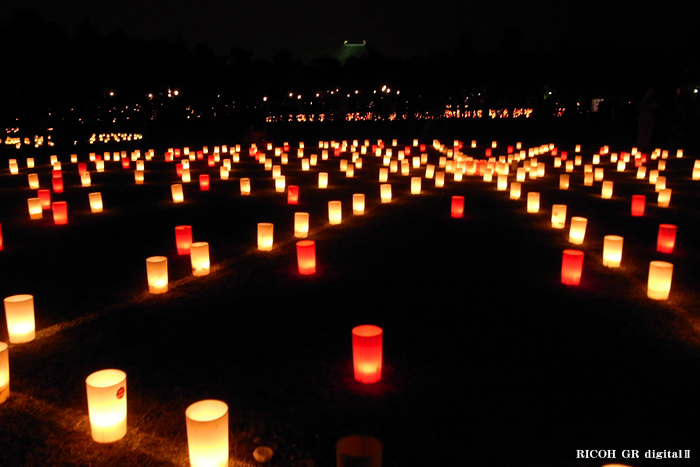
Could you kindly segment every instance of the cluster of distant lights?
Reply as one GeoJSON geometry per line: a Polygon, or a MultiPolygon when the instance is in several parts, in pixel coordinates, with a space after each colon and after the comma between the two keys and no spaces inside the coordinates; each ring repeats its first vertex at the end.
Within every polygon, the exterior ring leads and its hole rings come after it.
{"type": "MultiPolygon", "coordinates": [[[[428,112],[405,113],[399,114],[395,112],[384,114],[372,112],[361,112],[347,113],[341,118],[346,121],[391,121],[412,119],[417,120],[456,119],[480,119],[485,117],[493,119],[522,118],[529,118],[533,112],[533,108],[515,108],[511,109],[467,110],[454,110],[446,109],[444,113],[435,115],[428,112]]],[[[268,123],[291,122],[312,122],[335,121],[334,115],[322,113],[318,114],[299,114],[273,115],[267,116],[265,120],[268,123]]],[[[562,117],[564,109],[560,109],[561,111],[557,115],[562,117]]]]}
{"type": "MultiPolygon", "coordinates": [[[[39,135],[35,135],[33,138],[27,137],[22,138],[17,136],[11,136],[11,135],[19,132],[19,127],[12,127],[10,128],[6,128],[6,133],[8,134],[3,141],[0,137],[0,144],[4,144],[8,146],[13,146],[17,149],[23,146],[32,146],[36,148],[42,147],[46,141],[48,146],[53,147],[54,145],[53,141],[51,141],[51,134],[46,137],[39,135]]],[[[52,128],[48,128],[47,131],[53,130],[52,128]]]]}
{"type": "Polygon", "coordinates": [[[136,133],[102,133],[100,134],[92,134],[88,141],[89,144],[102,143],[125,142],[131,141],[135,141],[143,139],[143,135],[136,133]]]}

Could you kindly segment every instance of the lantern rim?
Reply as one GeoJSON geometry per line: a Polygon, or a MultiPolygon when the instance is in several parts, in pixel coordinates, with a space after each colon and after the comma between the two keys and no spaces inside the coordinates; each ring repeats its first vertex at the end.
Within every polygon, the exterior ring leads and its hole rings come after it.
{"type": "Polygon", "coordinates": [[[650,262],[650,266],[652,266],[658,268],[673,268],[673,264],[669,262],[665,261],[658,260],[654,260],[650,262]]]}
{"type": "Polygon", "coordinates": [[[577,257],[581,256],[581,258],[584,254],[585,253],[581,250],[571,249],[565,249],[564,252],[565,255],[577,257]]]}
{"type": "Polygon", "coordinates": [[[380,335],[383,333],[383,329],[381,327],[374,325],[360,325],[353,328],[352,334],[361,337],[375,337],[380,335]]]}
{"type": "Polygon", "coordinates": [[[86,378],[86,384],[91,387],[96,388],[108,388],[112,386],[117,385],[125,381],[127,376],[124,371],[116,369],[105,369],[94,372],[86,378]]]}
{"type": "Polygon", "coordinates": [[[186,418],[193,421],[200,422],[211,422],[222,418],[228,414],[228,405],[223,401],[212,399],[207,399],[196,402],[190,405],[186,410],[186,418]]]}
{"type": "Polygon", "coordinates": [[[300,247],[307,247],[315,244],[315,241],[311,240],[300,240],[302,241],[298,241],[297,244],[300,247]]]}
{"type": "Polygon", "coordinates": [[[146,261],[152,263],[156,263],[168,260],[166,256],[153,256],[147,258],[146,261]]]}
{"type": "Polygon", "coordinates": [[[27,294],[16,294],[18,295],[13,295],[5,298],[3,302],[10,303],[17,303],[27,301],[31,299],[33,299],[33,295],[27,294]]]}

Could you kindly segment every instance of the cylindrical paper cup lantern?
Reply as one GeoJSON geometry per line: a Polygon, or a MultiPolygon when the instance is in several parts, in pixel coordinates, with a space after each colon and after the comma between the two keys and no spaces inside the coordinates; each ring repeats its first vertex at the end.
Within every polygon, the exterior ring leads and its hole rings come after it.
{"type": "Polygon", "coordinates": [[[322,189],[323,189],[327,188],[328,184],[328,173],[326,172],[319,172],[318,177],[318,187],[322,189]]]}
{"type": "Polygon", "coordinates": [[[426,165],[425,178],[427,179],[431,179],[434,177],[435,171],[435,166],[432,164],[428,164],[426,165]]]}
{"type": "Polygon", "coordinates": [[[304,240],[297,242],[297,249],[298,269],[300,274],[307,275],[315,274],[316,270],[316,263],[315,242],[311,240],[304,240]]]}
{"type": "Polygon", "coordinates": [[[437,171],[435,175],[435,186],[439,188],[444,186],[445,176],[445,172],[441,171],[437,171]]]}
{"type": "Polygon", "coordinates": [[[176,243],[177,251],[178,255],[186,255],[190,254],[190,250],[192,242],[192,227],[188,225],[175,226],[176,243]]]}
{"type": "Polygon", "coordinates": [[[342,210],[341,201],[328,201],[328,207],[329,223],[332,225],[336,225],[342,223],[342,210]]]}
{"type": "Polygon", "coordinates": [[[658,170],[650,170],[649,173],[649,183],[651,184],[655,184],[659,175],[658,170]]]}
{"type": "Polygon", "coordinates": [[[420,194],[421,192],[421,177],[412,177],[411,180],[411,194],[420,194]]]}
{"type": "Polygon", "coordinates": [[[552,206],[552,212],[551,223],[553,228],[558,229],[562,229],[565,227],[567,206],[562,204],[556,204],[552,206]]]}
{"type": "Polygon", "coordinates": [[[273,246],[273,229],[274,225],[271,223],[258,223],[258,232],[257,236],[258,240],[258,249],[261,251],[271,251],[273,246]]]}
{"type": "Polygon", "coordinates": [[[283,193],[285,190],[286,182],[286,178],[283,174],[274,178],[275,182],[275,184],[276,192],[283,193]]]}
{"type": "Polygon", "coordinates": [[[228,406],[224,402],[217,400],[203,400],[190,405],[186,411],[188,448],[191,467],[227,467],[229,459],[229,447],[228,406]]]}
{"type": "Polygon", "coordinates": [[[521,195],[521,183],[519,182],[513,182],[511,183],[510,194],[510,199],[519,199],[521,195]]]}
{"type": "Polygon", "coordinates": [[[203,276],[209,274],[210,269],[209,246],[208,242],[195,242],[191,244],[190,249],[191,262],[194,276],[203,276]]]}
{"type": "Polygon", "coordinates": [[[147,258],[147,277],[149,288],[149,292],[153,294],[160,294],[168,292],[168,280],[167,257],[163,256],[155,256],[147,258]]]}
{"type": "Polygon", "coordinates": [[[644,215],[645,209],[645,195],[633,195],[632,198],[631,211],[631,215],[636,217],[640,217],[644,215]]]}
{"type": "Polygon", "coordinates": [[[660,224],[657,239],[657,251],[664,253],[672,253],[674,249],[676,237],[677,230],[677,226],[672,224],[660,224]]]}
{"type": "Polygon", "coordinates": [[[356,380],[363,383],[373,383],[377,382],[381,379],[382,365],[383,329],[374,325],[361,325],[352,329],[354,375],[356,380]]]}
{"type": "Polygon", "coordinates": [[[171,190],[173,201],[176,203],[180,203],[184,202],[184,196],[182,184],[174,184],[172,185],[171,186],[171,190]]]}
{"type": "Polygon", "coordinates": [[[647,170],[646,166],[639,166],[637,171],[636,178],[639,179],[644,179],[646,176],[646,170],[647,170]]]}
{"type": "Polygon", "coordinates": [[[497,184],[497,190],[500,191],[506,191],[508,186],[508,180],[507,175],[498,175],[497,184]]]}
{"type": "Polygon", "coordinates": [[[52,203],[53,217],[55,225],[62,225],[67,224],[68,217],[67,208],[67,202],[63,201],[59,201],[52,203]]]}
{"type": "Polygon", "coordinates": [[[392,195],[391,184],[381,184],[380,186],[380,190],[381,202],[384,203],[390,203],[392,198],[392,195]]]}
{"type": "Polygon", "coordinates": [[[32,174],[28,174],[28,179],[29,187],[32,189],[39,189],[39,183],[38,174],[34,173],[30,173],[32,174]]]}
{"type": "Polygon", "coordinates": [[[61,177],[54,176],[52,180],[52,187],[54,192],[57,193],[62,193],[64,190],[63,178],[61,177]]]}
{"type": "Polygon", "coordinates": [[[539,213],[540,197],[540,192],[529,192],[527,200],[527,213],[539,213]]]}
{"type": "Polygon", "coordinates": [[[126,373],[116,369],[108,369],[94,372],[86,378],[88,409],[93,441],[103,443],[108,443],[116,441],[124,437],[127,429],[127,408],[126,373]]]}
{"type": "Polygon", "coordinates": [[[569,240],[571,243],[579,245],[584,243],[585,236],[587,224],[587,219],[582,217],[575,217],[577,216],[571,218],[571,223],[569,235],[569,240]]]}
{"type": "Polygon", "coordinates": [[[96,213],[103,211],[103,204],[101,194],[100,192],[96,192],[92,193],[89,193],[89,203],[90,201],[91,212],[96,213]]]}
{"type": "Polygon", "coordinates": [[[365,210],[365,194],[353,194],[353,215],[363,215],[365,210]]]}
{"type": "Polygon", "coordinates": [[[336,454],[337,462],[336,467],[382,467],[382,444],[375,438],[364,435],[350,435],[339,439],[336,445],[336,454]]]}
{"type": "Polygon", "coordinates": [[[383,167],[379,168],[379,182],[382,183],[387,181],[388,179],[388,174],[389,172],[387,168],[386,167],[383,167]]]}
{"type": "Polygon", "coordinates": [[[240,187],[241,195],[250,195],[251,191],[251,183],[249,178],[241,178],[240,181],[240,187]]]}
{"type": "Polygon", "coordinates": [[[584,185],[587,186],[592,186],[594,181],[594,178],[593,173],[589,172],[585,173],[584,174],[584,185]]]}
{"type": "Polygon", "coordinates": [[[462,218],[464,210],[464,196],[453,196],[451,202],[451,218],[462,218]]]}
{"type": "Polygon", "coordinates": [[[134,174],[135,180],[135,184],[143,184],[144,182],[144,171],[142,170],[135,170],[134,174]]]}
{"type": "Polygon", "coordinates": [[[563,252],[561,275],[561,282],[566,285],[579,285],[581,277],[583,264],[584,252],[579,250],[568,249],[563,252]]]}
{"type": "Polygon", "coordinates": [[[672,189],[668,188],[666,188],[659,191],[658,198],[658,206],[661,207],[668,207],[670,204],[672,189]]]}
{"type": "Polygon", "coordinates": [[[305,212],[296,212],[294,219],[294,236],[297,238],[305,238],[308,236],[309,224],[309,213],[305,212]]]}
{"type": "Polygon", "coordinates": [[[666,177],[664,176],[658,176],[655,185],[655,192],[659,192],[666,188],[666,177]]]}
{"type": "Polygon", "coordinates": [[[8,297],[4,299],[4,303],[8,332],[10,343],[21,343],[28,342],[34,339],[35,335],[34,304],[33,296],[28,294],[21,294],[8,297]]]}
{"type": "Polygon", "coordinates": [[[604,266],[612,268],[620,267],[623,244],[623,237],[614,235],[606,235],[604,238],[603,261],[604,266]]]}
{"type": "Polygon", "coordinates": [[[299,196],[299,186],[294,185],[290,185],[287,189],[288,193],[288,197],[287,200],[288,204],[293,205],[294,205],[298,204],[299,196]]]}
{"type": "Polygon", "coordinates": [[[30,219],[42,219],[43,215],[43,210],[41,200],[40,198],[28,198],[28,208],[30,216],[30,219]]]}
{"type": "Polygon", "coordinates": [[[0,403],[1,403],[7,400],[10,394],[10,385],[9,362],[9,355],[8,344],[0,341],[0,403]]]}
{"type": "Polygon", "coordinates": [[[526,177],[527,172],[526,168],[522,167],[519,167],[516,172],[516,181],[519,182],[524,182],[526,177]]]}
{"type": "Polygon", "coordinates": [[[210,182],[210,178],[208,174],[202,174],[199,176],[200,190],[203,191],[207,191],[209,190],[210,182]]]}
{"type": "Polygon", "coordinates": [[[91,185],[91,177],[90,173],[86,171],[87,172],[83,172],[80,174],[81,180],[81,184],[83,187],[87,187],[91,185]]]}
{"type": "Polygon", "coordinates": [[[191,182],[191,176],[190,169],[188,168],[184,168],[183,166],[181,179],[183,183],[187,183],[191,182]]]}
{"type": "Polygon", "coordinates": [[[604,199],[608,199],[612,198],[613,188],[613,182],[611,181],[603,181],[602,186],[601,193],[601,197],[604,199]]]}
{"type": "Polygon", "coordinates": [[[651,261],[650,265],[648,281],[648,289],[647,293],[649,298],[657,300],[664,300],[668,299],[671,286],[673,269],[673,264],[668,262],[660,261],[651,261]]]}

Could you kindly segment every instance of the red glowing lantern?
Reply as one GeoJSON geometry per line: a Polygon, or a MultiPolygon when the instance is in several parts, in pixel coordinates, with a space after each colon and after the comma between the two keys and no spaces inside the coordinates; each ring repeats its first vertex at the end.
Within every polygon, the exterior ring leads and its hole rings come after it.
{"type": "Polygon", "coordinates": [[[581,277],[583,264],[584,252],[579,250],[568,249],[563,252],[561,275],[561,282],[566,285],[579,285],[581,277]]]}
{"type": "Polygon", "coordinates": [[[316,270],[316,261],[315,242],[311,240],[303,240],[298,242],[297,243],[297,256],[299,273],[303,275],[308,275],[315,274],[316,270]]]}
{"type": "Polygon", "coordinates": [[[172,162],[173,160],[173,153],[169,151],[168,150],[165,154],[165,161],[168,162],[172,162]]]}
{"type": "Polygon", "coordinates": [[[633,195],[632,197],[631,212],[632,216],[639,217],[643,216],[645,211],[645,195],[633,195]]]}
{"type": "Polygon", "coordinates": [[[216,163],[214,155],[209,155],[208,158],[208,166],[210,167],[214,167],[216,163]]]}
{"type": "Polygon", "coordinates": [[[86,163],[80,163],[78,164],[78,168],[79,174],[81,174],[87,172],[87,168],[86,163]]]}
{"type": "Polygon", "coordinates": [[[200,150],[196,151],[196,156],[197,160],[202,160],[204,158],[204,154],[203,150],[200,150]]]}
{"type": "Polygon", "coordinates": [[[299,186],[292,185],[288,185],[288,204],[293,205],[294,205],[298,204],[299,194],[299,186]]]}
{"type": "Polygon", "coordinates": [[[52,202],[52,206],[54,222],[57,225],[62,225],[67,224],[68,217],[67,210],[67,202],[63,201],[52,202]]]}
{"type": "Polygon", "coordinates": [[[210,182],[210,178],[208,174],[202,174],[199,176],[200,190],[201,191],[209,191],[210,182]]]}
{"type": "Polygon", "coordinates": [[[192,227],[188,225],[175,226],[176,243],[178,255],[189,255],[192,242],[192,227]]]}
{"type": "Polygon", "coordinates": [[[64,185],[62,176],[58,176],[54,175],[52,180],[52,184],[53,190],[56,193],[63,193],[64,185]]]}
{"type": "Polygon", "coordinates": [[[485,156],[487,157],[491,157],[492,155],[492,150],[491,148],[487,148],[485,151],[485,156]]]}
{"type": "Polygon", "coordinates": [[[182,163],[177,163],[176,166],[176,171],[178,178],[180,178],[182,177],[183,165],[182,163]]]}
{"type": "Polygon", "coordinates": [[[3,248],[3,244],[2,229],[2,224],[0,224],[0,252],[3,248]]]}
{"type": "Polygon", "coordinates": [[[667,224],[660,224],[658,233],[657,242],[657,251],[664,253],[672,253],[674,248],[675,244],[677,229],[677,225],[667,224]]]}
{"type": "Polygon", "coordinates": [[[381,379],[382,365],[383,329],[374,325],[361,325],[352,329],[353,357],[354,376],[356,380],[363,383],[376,383],[381,379]]]}
{"type": "Polygon", "coordinates": [[[127,157],[125,157],[121,159],[123,169],[129,169],[130,165],[130,159],[127,157]]]}
{"type": "Polygon", "coordinates": [[[567,159],[568,154],[567,151],[562,151],[560,157],[562,161],[566,161],[567,159]]]}
{"type": "Polygon", "coordinates": [[[462,218],[464,210],[464,196],[453,196],[451,204],[451,218],[462,218]]]}
{"type": "Polygon", "coordinates": [[[42,209],[46,210],[51,208],[51,194],[50,190],[46,189],[42,189],[38,190],[38,197],[41,201],[42,209]]]}
{"type": "Polygon", "coordinates": [[[340,148],[335,148],[334,151],[334,157],[339,157],[341,153],[341,152],[340,148]]]}
{"type": "Polygon", "coordinates": [[[406,146],[404,150],[405,157],[406,156],[410,156],[411,152],[411,148],[410,146],[406,146]]]}
{"type": "Polygon", "coordinates": [[[426,151],[426,145],[424,144],[420,144],[419,148],[421,153],[426,151]]]}
{"type": "Polygon", "coordinates": [[[554,157],[558,155],[558,147],[557,149],[556,147],[551,150],[551,156],[553,156],[554,157]]]}

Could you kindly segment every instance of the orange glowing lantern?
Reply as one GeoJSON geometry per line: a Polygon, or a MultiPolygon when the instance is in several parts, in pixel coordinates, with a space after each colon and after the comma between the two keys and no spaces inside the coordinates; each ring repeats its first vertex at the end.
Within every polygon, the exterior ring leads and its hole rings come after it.
{"type": "Polygon", "coordinates": [[[655,185],[655,191],[658,192],[666,188],[666,177],[664,176],[658,176],[655,185]]]}
{"type": "Polygon", "coordinates": [[[249,178],[241,178],[240,181],[240,191],[243,196],[250,195],[251,191],[251,183],[249,178]]]}
{"type": "Polygon", "coordinates": [[[52,179],[52,183],[53,191],[56,193],[63,193],[64,189],[63,179],[61,175],[57,176],[56,175],[55,173],[52,179]]]}
{"type": "Polygon", "coordinates": [[[561,282],[566,285],[579,285],[581,277],[583,264],[584,252],[579,250],[568,249],[563,252],[561,275],[561,282]]]}
{"type": "Polygon", "coordinates": [[[190,252],[192,268],[194,276],[201,276],[208,275],[210,270],[209,246],[208,242],[193,242],[190,247],[190,252]]]}
{"type": "Polygon", "coordinates": [[[381,379],[382,365],[383,329],[374,325],[361,325],[352,329],[353,355],[354,376],[356,380],[363,383],[376,383],[381,379]]]}
{"type": "Polygon", "coordinates": [[[412,177],[411,180],[411,194],[420,194],[421,192],[421,177],[412,177]]]}
{"type": "Polygon", "coordinates": [[[387,168],[385,167],[383,167],[379,169],[379,182],[387,182],[388,178],[388,174],[389,172],[387,168]]]}
{"type": "Polygon", "coordinates": [[[392,198],[392,195],[391,184],[386,183],[388,184],[381,184],[380,187],[380,192],[381,202],[384,203],[390,203],[392,198]]]}
{"type": "Polygon", "coordinates": [[[12,295],[4,299],[4,305],[9,338],[9,343],[22,343],[32,341],[35,337],[34,300],[33,296],[28,294],[12,295]]]}
{"type": "Polygon", "coordinates": [[[34,173],[30,174],[28,174],[28,182],[30,189],[39,189],[40,185],[39,183],[38,174],[34,173]]]}
{"type": "Polygon", "coordinates": [[[147,257],[147,277],[149,288],[149,292],[153,294],[160,294],[168,292],[168,280],[167,257],[161,256],[147,257]]]}
{"type": "Polygon", "coordinates": [[[67,224],[68,219],[67,206],[67,202],[63,201],[52,202],[53,217],[55,225],[62,225],[67,224]]]}
{"type": "Polygon", "coordinates": [[[611,181],[603,181],[602,185],[601,194],[601,198],[605,199],[609,199],[612,198],[613,188],[613,182],[611,181]]]}
{"type": "MultiPolygon", "coordinates": [[[[26,160],[26,164],[27,168],[34,168],[35,164],[34,158],[27,158],[26,160]]],[[[77,162],[77,154],[75,160],[73,160],[72,154],[71,157],[71,162],[77,162]]]]}
{"type": "Polygon", "coordinates": [[[381,467],[382,463],[382,443],[374,437],[363,435],[350,435],[339,439],[336,445],[336,449],[337,467],[381,467]]]}
{"type": "Polygon", "coordinates": [[[35,220],[43,218],[43,212],[42,203],[40,198],[28,198],[28,207],[30,219],[35,220]]]}
{"type": "Polygon", "coordinates": [[[553,228],[558,229],[562,229],[565,227],[566,219],[567,206],[563,204],[554,204],[552,207],[552,212],[551,223],[553,228]]]}
{"type": "Polygon", "coordinates": [[[293,205],[294,205],[298,204],[299,196],[299,186],[294,185],[290,185],[287,190],[288,194],[287,199],[288,204],[293,205]]]}
{"type": "Polygon", "coordinates": [[[439,188],[444,186],[445,176],[445,172],[441,171],[437,171],[435,175],[435,186],[439,188]]]}
{"type": "Polygon", "coordinates": [[[122,370],[110,369],[94,372],[86,378],[88,409],[92,435],[93,440],[100,443],[108,443],[116,441],[124,437],[127,429],[127,413],[126,374],[122,370]]]}
{"type": "Polygon", "coordinates": [[[144,171],[142,170],[135,170],[134,175],[136,184],[143,184],[144,182],[144,171]]]}
{"type": "Polygon", "coordinates": [[[328,173],[326,172],[319,172],[318,177],[318,188],[323,189],[327,188],[328,184],[328,173]]]}
{"type": "Polygon", "coordinates": [[[620,266],[623,246],[623,237],[614,235],[606,235],[604,238],[603,261],[604,266],[612,268],[616,268],[620,266]]]}
{"type": "Polygon", "coordinates": [[[341,201],[328,201],[328,207],[329,223],[332,225],[336,225],[342,223],[342,214],[341,201]]]}
{"type": "Polygon", "coordinates": [[[299,273],[303,275],[310,275],[316,273],[316,261],[315,242],[311,240],[304,240],[297,242],[297,256],[299,273]]]}
{"type": "Polygon", "coordinates": [[[91,177],[90,173],[86,171],[87,172],[83,172],[80,174],[81,180],[81,184],[83,187],[87,187],[91,185],[91,177]]]}
{"type": "Polygon", "coordinates": [[[273,247],[273,229],[274,225],[271,223],[258,223],[257,237],[258,245],[258,249],[261,251],[271,251],[273,247]]]}
{"type": "Polygon", "coordinates": [[[294,236],[297,238],[305,238],[308,236],[309,226],[309,213],[305,212],[296,212],[294,219],[294,236]]]}
{"type": "Polygon", "coordinates": [[[183,167],[182,171],[182,175],[181,178],[183,183],[189,183],[191,180],[191,176],[190,169],[188,168],[183,167]]]}
{"type": "Polygon", "coordinates": [[[575,216],[571,218],[571,223],[569,235],[569,241],[574,244],[578,245],[583,244],[585,236],[587,224],[587,219],[582,217],[577,217],[575,216]]]}
{"type": "Polygon", "coordinates": [[[363,215],[365,210],[365,194],[353,194],[353,215],[363,215]]]}
{"type": "Polygon", "coordinates": [[[200,191],[209,191],[210,183],[210,178],[208,174],[201,174],[199,177],[200,191]]]}
{"type": "Polygon", "coordinates": [[[462,218],[464,211],[464,196],[452,196],[451,205],[451,218],[462,218]]]}
{"type": "Polygon", "coordinates": [[[218,400],[203,400],[190,405],[186,411],[187,433],[189,457],[191,467],[226,467],[229,463],[229,440],[228,405],[218,400]]]}
{"type": "Polygon", "coordinates": [[[101,194],[100,192],[95,192],[93,193],[89,193],[89,200],[91,212],[96,213],[103,211],[103,204],[101,194]]]}
{"type": "Polygon", "coordinates": [[[510,199],[519,199],[521,195],[521,183],[519,182],[513,182],[511,183],[510,192],[510,199]]]}
{"type": "Polygon", "coordinates": [[[588,172],[584,173],[584,185],[587,186],[592,186],[594,181],[594,177],[592,172],[588,172]]]}
{"type": "Polygon", "coordinates": [[[538,213],[540,205],[540,192],[529,192],[527,200],[527,213],[538,213]]]}
{"type": "Polygon", "coordinates": [[[9,362],[9,355],[8,344],[0,341],[0,403],[4,402],[9,398],[10,392],[10,385],[9,362]]]}
{"type": "Polygon", "coordinates": [[[181,225],[175,227],[176,243],[177,251],[178,255],[186,255],[190,254],[190,250],[192,242],[192,227],[189,225],[181,225]]]}
{"type": "Polygon", "coordinates": [[[427,179],[431,179],[434,177],[435,171],[435,166],[432,164],[428,164],[426,165],[425,178],[427,179]]]}
{"type": "Polygon", "coordinates": [[[649,298],[657,300],[664,300],[668,299],[672,282],[673,264],[665,261],[651,261],[649,270],[647,294],[649,298]]]}
{"type": "Polygon", "coordinates": [[[672,191],[672,189],[668,188],[666,188],[659,191],[658,198],[658,206],[661,207],[669,207],[672,191]]]}
{"type": "Polygon", "coordinates": [[[672,224],[660,224],[659,227],[657,239],[657,251],[664,253],[672,253],[674,249],[676,238],[677,230],[677,226],[672,224]]]}
{"type": "Polygon", "coordinates": [[[184,202],[184,196],[182,184],[172,184],[171,186],[171,190],[173,201],[176,203],[180,203],[184,202]]]}
{"type": "Polygon", "coordinates": [[[559,188],[562,190],[567,190],[569,187],[570,176],[567,174],[562,174],[560,175],[560,179],[559,188]]]}
{"type": "Polygon", "coordinates": [[[632,198],[631,211],[631,215],[636,217],[640,217],[644,215],[645,209],[645,195],[633,195],[632,198]]]}

